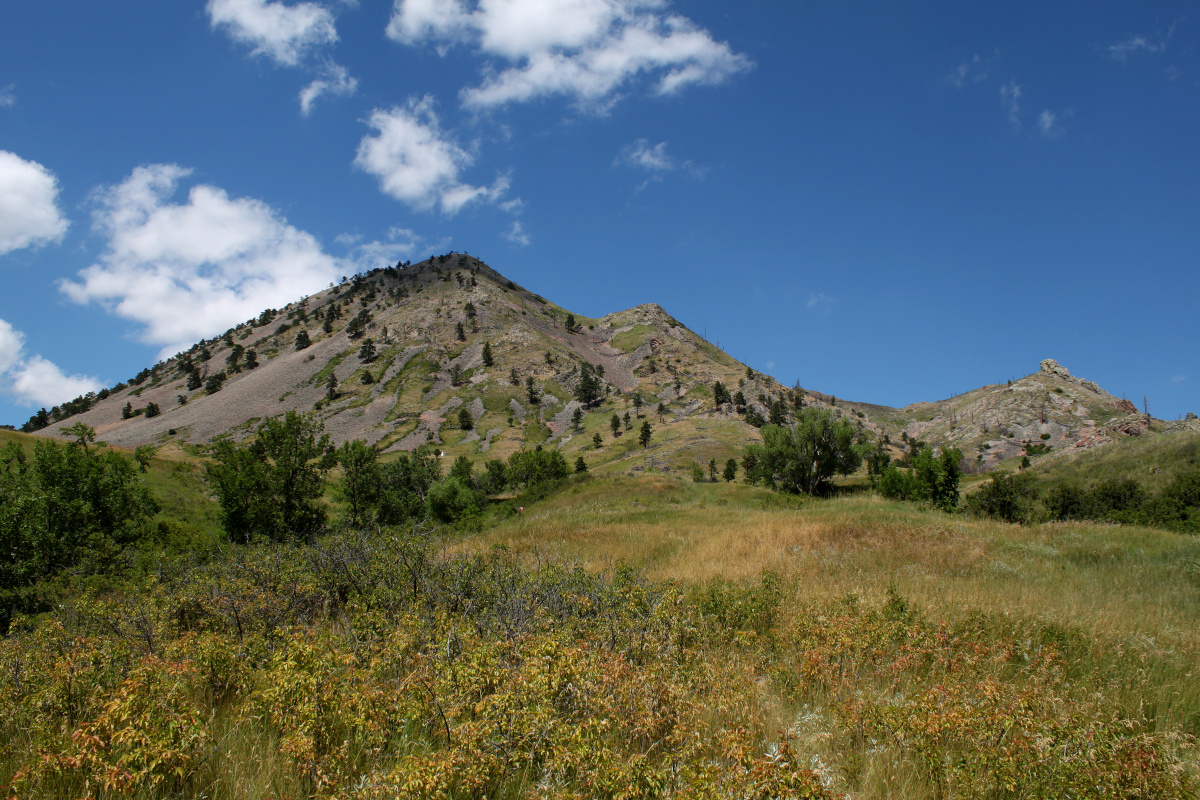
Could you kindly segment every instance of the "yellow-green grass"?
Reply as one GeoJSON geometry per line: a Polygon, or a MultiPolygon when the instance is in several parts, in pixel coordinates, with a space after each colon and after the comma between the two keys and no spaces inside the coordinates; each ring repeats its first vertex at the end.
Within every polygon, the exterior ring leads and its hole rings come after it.
{"type": "Polygon", "coordinates": [[[1200,468],[1200,432],[1182,432],[1139,437],[1132,437],[1077,454],[1069,454],[1037,461],[1033,473],[1039,478],[1039,482],[1050,485],[1068,482],[1086,486],[1110,479],[1134,479],[1152,491],[1158,491],[1180,473],[1200,468]]]}
{"type": "Polygon", "coordinates": [[[1200,540],[1155,529],[1098,524],[1057,524],[1027,527],[967,519],[867,495],[832,500],[791,502],[769,491],[739,483],[696,483],[678,478],[625,476],[584,482],[483,533],[456,543],[462,549],[500,546],[533,559],[550,557],[579,562],[590,570],[608,570],[623,562],[644,570],[653,579],[699,584],[719,578],[752,583],[769,571],[782,576],[795,593],[791,600],[798,605],[828,602],[852,593],[869,602],[882,602],[891,587],[936,619],[961,620],[978,613],[1003,615],[1017,623],[1050,623],[1081,631],[1108,654],[1134,654],[1150,677],[1144,686],[1126,686],[1129,703],[1152,702],[1162,723],[1200,728],[1200,627],[1200,540]]]}

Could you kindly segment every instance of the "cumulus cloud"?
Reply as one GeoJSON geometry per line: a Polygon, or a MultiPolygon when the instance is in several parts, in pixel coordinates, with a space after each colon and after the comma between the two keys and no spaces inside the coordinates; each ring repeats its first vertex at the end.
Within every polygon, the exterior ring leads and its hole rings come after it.
{"type": "Polygon", "coordinates": [[[0,108],[5,108],[14,106],[16,103],[15,84],[10,84],[0,90],[0,108]]]}
{"type": "Polygon", "coordinates": [[[55,175],[39,163],[23,159],[11,152],[0,150],[0,255],[26,247],[60,240],[68,228],[68,222],[61,214],[57,205],[58,184],[55,175]]]}
{"type": "Polygon", "coordinates": [[[297,66],[305,54],[315,48],[336,42],[338,38],[333,15],[328,9],[314,3],[304,2],[291,6],[265,0],[209,0],[206,8],[212,28],[222,28],[235,40],[252,47],[255,54],[267,56],[280,65],[297,66]]]}
{"type": "MultiPolygon", "coordinates": [[[[338,42],[334,14],[328,9],[312,2],[302,2],[289,6],[275,0],[209,0],[206,8],[212,28],[225,30],[231,38],[253,48],[252,52],[269,58],[281,66],[296,67],[312,63],[311,54],[338,42]]],[[[359,82],[343,67],[327,59],[314,68],[317,76],[299,93],[301,113],[306,116],[310,114],[316,100],[324,95],[353,95],[359,82]]]]}
{"type": "Polygon", "coordinates": [[[108,236],[108,245],[98,262],[79,272],[80,281],[62,281],[60,288],[68,298],[79,303],[97,302],[118,315],[141,324],[140,340],[162,346],[163,357],[256,315],[264,308],[282,306],[298,297],[318,291],[340,275],[345,264],[325,253],[313,236],[290,225],[266,203],[250,198],[230,198],[222,189],[209,185],[192,186],[185,203],[170,202],[179,184],[191,171],[170,163],[139,167],[122,183],[97,192],[94,228],[108,236]]]}
{"type": "Polygon", "coordinates": [[[580,107],[602,112],[614,102],[618,93],[638,76],[653,76],[655,92],[668,95],[689,86],[718,83],[750,67],[751,62],[683,16],[665,13],[666,0],[422,0],[396,0],[386,34],[395,41],[406,44],[432,43],[444,54],[451,45],[462,43],[509,63],[499,71],[489,65],[481,85],[464,89],[460,96],[464,106],[478,110],[555,95],[572,97],[580,107]]]}
{"type": "Polygon", "coordinates": [[[101,389],[104,385],[95,378],[78,375],[67,375],[58,366],[37,354],[27,358],[24,354],[24,335],[0,318],[0,389],[23,405],[52,407],[75,397],[101,389]]]}
{"type": "Polygon", "coordinates": [[[428,210],[439,206],[444,213],[453,215],[469,203],[477,201],[499,203],[509,188],[509,178],[501,174],[490,187],[475,186],[459,181],[459,173],[474,163],[474,155],[461,147],[442,131],[430,96],[413,100],[405,106],[374,110],[366,122],[375,131],[361,139],[354,163],[356,167],[376,177],[383,192],[418,210],[428,210]]]}
{"type": "Polygon", "coordinates": [[[532,238],[525,230],[519,221],[514,220],[509,228],[502,234],[502,238],[511,243],[522,247],[529,246],[532,242],[532,238]]]}
{"type": "Polygon", "coordinates": [[[308,116],[316,100],[323,95],[347,96],[356,93],[358,83],[357,79],[349,75],[345,67],[332,63],[327,63],[320,77],[316,78],[301,91],[299,95],[302,115],[308,116]]]}
{"type": "Polygon", "coordinates": [[[1022,87],[1014,81],[1010,81],[1002,86],[1000,90],[1001,102],[1003,108],[1011,125],[1018,131],[1022,129],[1020,100],[1022,96],[1022,87]]]}
{"type": "Polygon", "coordinates": [[[822,293],[811,293],[806,303],[806,307],[809,309],[828,306],[833,302],[832,298],[822,293]]]}

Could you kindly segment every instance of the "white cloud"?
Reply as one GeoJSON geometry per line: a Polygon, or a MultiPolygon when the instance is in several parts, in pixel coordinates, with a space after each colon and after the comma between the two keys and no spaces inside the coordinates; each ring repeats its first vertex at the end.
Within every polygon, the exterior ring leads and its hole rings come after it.
{"type": "Polygon", "coordinates": [[[667,142],[663,141],[652,147],[650,147],[647,139],[638,139],[631,145],[624,148],[618,160],[630,166],[641,168],[653,172],[669,171],[675,169],[676,165],[673,160],[666,152],[667,142]]]}
{"type": "Polygon", "coordinates": [[[0,90],[0,108],[5,108],[14,106],[16,103],[15,84],[10,84],[0,90]]]}
{"type": "Polygon", "coordinates": [[[409,228],[392,227],[383,241],[377,240],[360,244],[359,237],[344,235],[337,237],[337,242],[350,248],[348,257],[356,266],[356,271],[366,271],[395,265],[400,260],[420,254],[443,252],[449,247],[450,239],[444,238],[435,242],[429,242],[409,228]]]}
{"type": "Polygon", "coordinates": [[[77,375],[66,375],[57,365],[37,355],[24,359],[24,335],[0,318],[0,390],[14,397],[18,403],[28,406],[37,405],[51,407],[81,395],[101,389],[103,385],[98,379],[77,375]]]}
{"type": "Polygon", "coordinates": [[[1059,118],[1059,115],[1049,110],[1043,110],[1038,118],[1038,128],[1042,135],[1048,138],[1057,138],[1065,134],[1065,130],[1059,118]]]}
{"type": "Polygon", "coordinates": [[[522,247],[529,246],[532,242],[532,238],[525,230],[519,221],[514,220],[509,229],[502,234],[502,238],[511,243],[522,247]]]}
{"type": "Polygon", "coordinates": [[[1163,52],[1166,48],[1166,41],[1159,43],[1154,43],[1143,36],[1132,36],[1129,38],[1116,44],[1108,46],[1106,50],[1109,57],[1124,63],[1132,56],[1140,52],[1152,54],[1163,52]]]}
{"type": "Polygon", "coordinates": [[[474,186],[460,182],[459,173],[474,163],[474,156],[457,144],[441,130],[431,97],[427,96],[419,100],[413,99],[404,107],[373,111],[366,123],[376,132],[361,139],[354,165],[377,178],[383,192],[419,210],[429,210],[438,205],[444,213],[453,215],[473,201],[499,203],[509,187],[509,178],[501,174],[490,187],[474,186]]]}
{"type": "Polygon", "coordinates": [[[281,65],[297,66],[308,51],[318,47],[336,42],[338,38],[333,15],[328,9],[311,2],[302,2],[291,6],[265,0],[209,0],[206,9],[213,28],[224,28],[233,39],[253,47],[255,54],[266,55],[281,65]]]}
{"type": "Polygon", "coordinates": [[[68,228],[68,223],[57,207],[58,184],[55,175],[39,163],[25,160],[10,152],[0,150],[0,255],[25,247],[60,240],[68,228]]]}
{"type": "Polygon", "coordinates": [[[346,68],[334,63],[328,63],[325,67],[321,76],[315,79],[301,91],[299,95],[302,115],[308,116],[316,100],[324,94],[343,96],[353,95],[356,91],[358,83],[357,79],[350,76],[346,68]]]}
{"type": "Polygon", "coordinates": [[[1177,384],[1182,383],[1186,381],[1186,375],[1178,374],[1171,376],[1170,381],[1173,384],[1177,384]]]}
{"type": "Polygon", "coordinates": [[[987,62],[977,54],[969,60],[961,64],[953,70],[946,79],[957,88],[963,88],[969,83],[977,83],[986,80],[989,75],[987,62]]]}
{"type": "Polygon", "coordinates": [[[1011,81],[1000,88],[1002,108],[1003,107],[1010,123],[1018,131],[1022,129],[1020,101],[1022,94],[1022,88],[1015,81],[1011,81]]]}
{"type": "Polygon", "coordinates": [[[16,330],[4,320],[0,318],[0,376],[20,362],[24,344],[24,336],[21,332],[16,330]]]}
{"type": "Polygon", "coordinates": [[[391,39],[406,44],[433,43],[443,53],[453,44],[464,43],[509,62],[510,66],[497,72],[489,65],[481,86],[464,89],[460,97],[467,108],[482,109],[554,95],[572,96],[579,106],[601,112],[615,102],[617,93],[637,76],[656,76],[655,92],[668,95],[694,84],[714,84],[750,67],[751,62],[683,16],[663,13],[668,0],[472,0],[396,0],[387,33],[391,39]]]}
{"type": "Polygon", "coordinates": [[[99,262],[79,272],[80,282],[64,281],[59,288],[76,303],[95,301],[119,315],[143,325],[140,340],[162,346],[160,356],[170,355],[198,340],[259,314],[264,308],[281,306],[299,297],[316,292],[343,273],[344,263],[325,253],[312,235],[291,226],[264,202],[249,198],[231,199],[222,189],[208,185],[192,186],[185,203],[170,203],[179,183],[190,171],[169,163],[137,167],[124,183],[98,191],[93,227],[109,236],[108,247],[99,262]]]}
{"type": "MultiPolygon", "coordinates": [[[[308,57],[317,51],[334,44],[338,41],[334,14],[328,9],[313,2],[302,2],[289,6],[277,0],[209,0],[206,7],[213,29],[222,28],[235,40],[252,47],[255,55],[266,56],[281,66],[296,67],[311,63],[308,57]]],[[[345,68],[326,58],[319,66],[314,66],[315,77],[299,94],[301,112],[305,117],[310,114],[317,99],[324,95],[351,95],[356,92],[358,83],[345,68]]],[[[354,7],[355,2],[345,3],[354,7]]]]}
{"type": "Polygon", "coordinates": [[[825,306],[829,306],[833,302],[832,298],[822,293],[811,293],[806,303],[806,308],[811,309],[825,306]]]}

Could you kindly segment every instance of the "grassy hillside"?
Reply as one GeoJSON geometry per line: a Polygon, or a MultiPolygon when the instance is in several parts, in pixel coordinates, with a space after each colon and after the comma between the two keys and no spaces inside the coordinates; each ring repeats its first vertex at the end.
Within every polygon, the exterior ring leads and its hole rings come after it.
{"type": "Polygon", "coordinates": [[[1132,437],[1085,452],[1067,454],[1035,463],[1034,473],[1044,486],[1070,482],[1087,487],[1108,479],[1131,479],[1137,481],[1152,491],[1158,491],[1178,475],[1200,467],[1200,432],[1182,432],[1150,436],[1132,437]]]}

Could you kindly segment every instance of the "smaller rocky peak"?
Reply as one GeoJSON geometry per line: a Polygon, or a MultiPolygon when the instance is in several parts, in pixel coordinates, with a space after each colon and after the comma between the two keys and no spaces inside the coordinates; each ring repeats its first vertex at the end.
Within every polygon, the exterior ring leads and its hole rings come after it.
{"type": "Polygon", "coordinates": [[[1067,379],[1074,379],[1068,370],[1053,359],[1046,359],[1040,362],[1040,372],[1056,376],[1067,379]]]}

